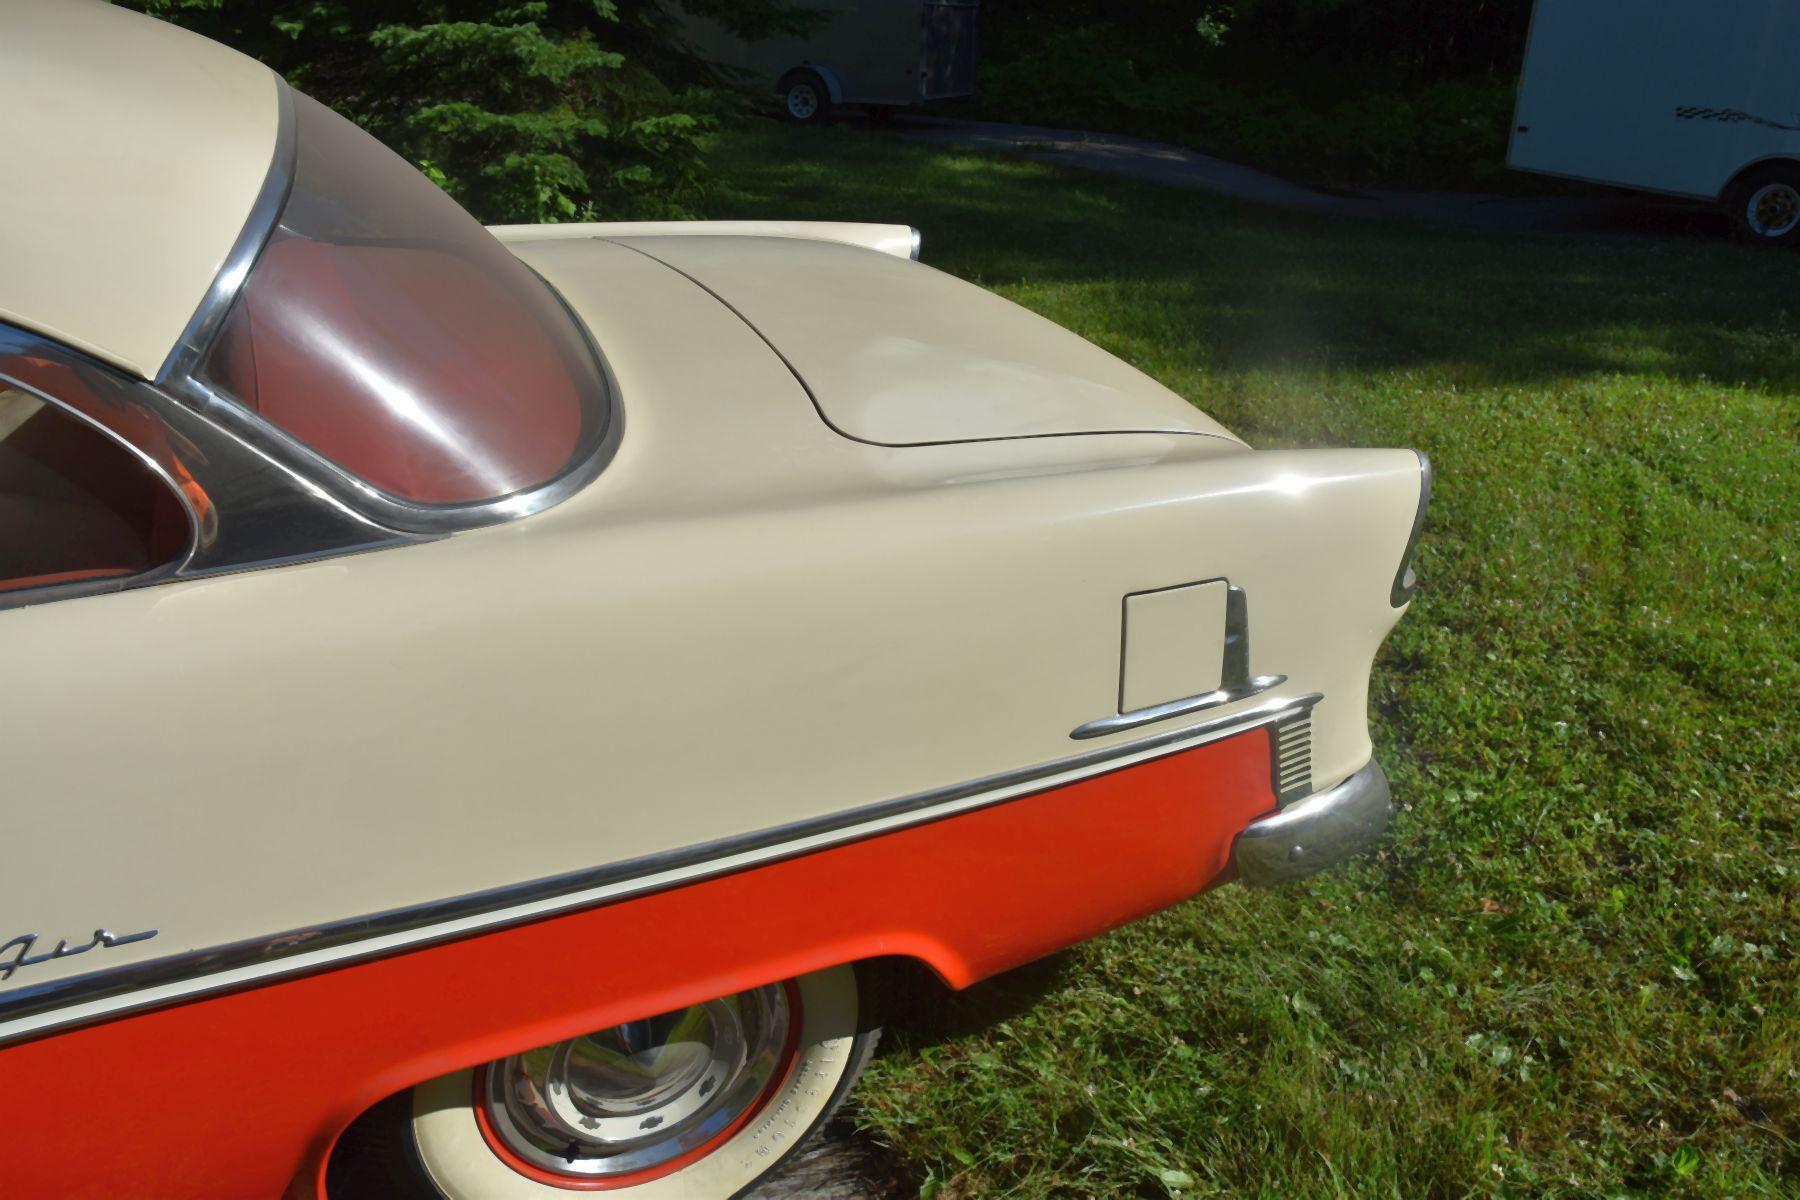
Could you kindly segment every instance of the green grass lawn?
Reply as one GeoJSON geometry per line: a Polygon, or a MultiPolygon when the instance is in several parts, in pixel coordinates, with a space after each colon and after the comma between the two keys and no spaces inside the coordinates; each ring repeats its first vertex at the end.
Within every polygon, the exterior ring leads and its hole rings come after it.
{"type": "Polygon", "coordinates": [[[714,156],[727,182],[711,216],[896,220],[923,228],[925,260],[1049,316],[1142,368],[1257,445],[1415,446],[1431,454],[1438,484],[1420,557],[1421,592],[1376,663],[1371,725],[1401,809],[1379,855],[1277,893],[1226,888],[969,993],[905,1008],[864,1089],[859,1120],[912,1163],[937,1197],[1138,1196],[1800,1196],[1800,838],[1800,538],[1800,259],[1703,240],[1499,237],[1301,216],[1017,161],[918,146],[873,130],[794,131],[756,124],[721,137],[714,156]]]}

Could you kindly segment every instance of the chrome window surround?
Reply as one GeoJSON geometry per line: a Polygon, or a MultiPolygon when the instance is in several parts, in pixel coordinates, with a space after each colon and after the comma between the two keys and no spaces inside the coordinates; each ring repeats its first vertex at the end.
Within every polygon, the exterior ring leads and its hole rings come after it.
{"type": "Polygon", "coordinates": [[[267,980],[498,930],[559,913],[589,908],[726,874],[1014,800],[1310,713],[1322,693],[1271,699],[1244,711],[1022,768],[743,835],[531,881],[13,989],[0,989],[0,1043],[140,1009],[186,1000],[267,980]]]}
{"type": "Polygon", "coordinates": [[[277,135],[264,181],[244,224],[199,305],[157,372],[155,382],[166,388],[173,382],[191,376],[198,368],[262,250],[277,225],[292,190],[298,155],[298,135],[292,95],[286,83],[277,76],[278,112],[277,135]]]}
{"type": "Polygon", "coordinates": [[[623,431],[616,379],[587,328],[553,286],[541,279],[584,339],[601,375],[600,420],[588,452],[537,488],[469,505],[411,504],[376,489],[245,407],[201,383],[194,375],[277,224],[293,187],[298,148],[292,94],[278,76],[279,116],[276,143],[264,182],[246,222],[204,297],[150,384],[39,334],[0,324],[0,382],[28,392],[123,443],[179,496],[192,526],[188,550],[175,561],[137,575],[70,582],[0,593],[0,610],[237,570],[265,567],[410,543],[532,515],[566,499],[592,481],[611,459],[623,431]],[[126,430],[135,416],[166,435],[162,446],[139,446],[126,430]],[[195,485],[206,503],[200,512],[182,482],[195,485]],[[81,381],[80,395],[66,394],[69,374],[81,381]]]}
{"type": "Polygon", "coordinates": [[[122,442],[177,496],[191,522],[187,550],[173,562],[137,575],[87,580],[0,593],[0,610],[214,574],[384,547],[422,539],[384,527],[335,499],[252,441],[218,425],[155,387],[34,333],[0,324],[0,382],[26,391],[122,442]],[[160,433],[159,444],[146,444],[140,433],[147,426],[160,433]]]}
{"type": "MultiPolygon", "coordinates": [[[[5,348],[6,335],[12,331],[0,325],[0,387],[24,392],[118,445],[139,462],[173,495],[190,524],[186,546],[176,558],[130,575],[105,577],[0,591],[0,609],[149,585],[168,579],[194,558],[200,547],[204,524],[191,499],[177,484],[170,471],[174,465],[145,450],[120,433],[96,411],[65,403],[21,377],[25,372],[9,372],[5,348]]],[[[132,403],[121,395],[114,399],[122,412],[132,403]]]]}
{"type": "Polygon", "coordinates": [[[534,514],[563,501],[590,483],[611,459],[623,428],[615,378],[588,329],[553,286],[538,276],[580,334],[599,369],[604,394],[596,398],[600,419],[590,447],[557,475],[532,489],[469,504],[415,504],[380,490],[199,379],[196,373],[278,223],[295,183],[299,145],[293,98],[288,85],[277,76],[279,115],[276,143],[267,175],[245,225],[187,327],[158,371],[156,386],[311,484],[323,495],[394,532],[435,535],[506,522],[534,514]]]}

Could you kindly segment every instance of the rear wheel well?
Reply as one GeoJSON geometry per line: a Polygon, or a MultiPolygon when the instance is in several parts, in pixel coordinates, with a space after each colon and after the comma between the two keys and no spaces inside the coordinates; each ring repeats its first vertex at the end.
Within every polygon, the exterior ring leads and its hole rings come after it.
{"type": "MultiPolygon", "coordinates": [[[[396,1131],[407,1127],[413,1115],[413,1089],[429,1081],[421,1081],[381,1099],[363,1111],[338,1136],[327,1161],[321,1200],[441,1200],[435,1189],[423,1184],[416,1168],[395,1154],[396,1131]]],[[[895,1008],[915,1005],[926,997],[950,992],[949,986],[932,966],[921,959],[888,955],[842,964],[854,968],[862,993],[860,1055],[829,1109],[836,1110],[873,1051],[883,1025],[895,1008]]]]}

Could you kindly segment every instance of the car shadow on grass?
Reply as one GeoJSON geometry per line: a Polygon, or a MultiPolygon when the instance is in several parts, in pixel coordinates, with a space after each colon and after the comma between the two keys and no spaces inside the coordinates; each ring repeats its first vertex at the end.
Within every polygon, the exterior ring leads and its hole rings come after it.
{"type": "MultiPolygon", "coordinates": [[[[1064,982],[1071,968],[1069,952],[1061,952],[957,991],[945,987],[922,968],[898,963],[885,973],[882,1010],[883,1040],[878,1054],[911,1053],[980,1034],[1031,1009],[1064,982]]],[[[895,1200],[919,1195],[921,1182],[915,1170],[895,1152],[858,1127],[854,1097],[845,1114],[832,1121],[797,1157],[745,1198],[751,1200],[895,1200]]]]}

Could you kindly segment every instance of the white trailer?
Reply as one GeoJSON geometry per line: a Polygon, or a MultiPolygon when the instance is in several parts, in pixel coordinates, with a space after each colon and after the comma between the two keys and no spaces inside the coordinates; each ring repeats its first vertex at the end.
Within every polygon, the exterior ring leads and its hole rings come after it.
{"type": "Polygon", "coordinates": [[[685,21],[691,42],[703,57],[742,76],[755,87],[773,87],[788,118],[805,124],[823,121],[834,106],[859,106],[878,114],[929,101],[972,95],[974,91],[978,0],[796,0],[796,7],[813,13],[816,25],[806,34],[751,41],[737,37],[715,22],[690,16],[685,21]]]}
{"type": "Polygon", "coordinates": [[[1745,232],[1765,243],[1800,242],[1800,4],[1790,0],[1536,0],[1518,93],[1507,163],[1517,169],[1722,203],[1745,232]]]}

